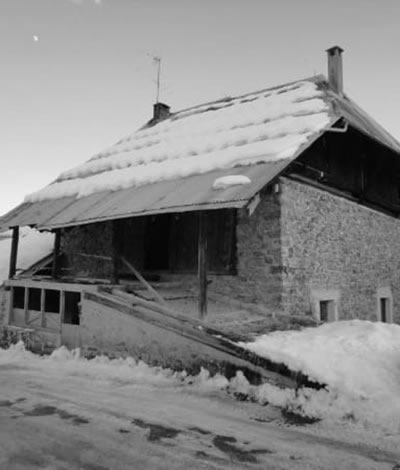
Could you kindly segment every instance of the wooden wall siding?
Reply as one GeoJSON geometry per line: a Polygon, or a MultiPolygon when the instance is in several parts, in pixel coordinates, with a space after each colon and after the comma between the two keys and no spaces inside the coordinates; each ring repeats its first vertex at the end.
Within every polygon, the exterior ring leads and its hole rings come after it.
{"type": "MultiPolygon", "coordinates": [[[[197,213],[182,213],[180,214],[168,214],[130,219],[120,221],[120,229],[123,234],[123,243],[121,250],[123,256],[140,270],[151,271],[197,272],[197,256],[198,222],[197,213]]],[[[208,224],[207,235],[208,257],[208,269],[212,272],[233,272],[235,265],[235,215],[233,210],[207,211],[208,224]]]]}
{"type": "Polygon", "coordinates": [[[324,185],[338,189],[365,202],[396,214],[400,212],[400,158],[389,150],[358,132],[350,128],[346,133],[328,133],[323,136],[295,162],[292,168],[294,172],[315,180],[324,185]]]}
{"type": "MultiPolygon", "coordinates": [[[[121,255],[125,258],[138,269],[142,271],[144,264],[145,237],[146,217],[138,217],[136,218],[125,219],[120,221],[119,228],[121,236],[121,245],[120,249],[121,255]]],[[[123,264],[120,268],[122,274],[128,274],[130,272],[123,264]]]]}
{"type": "MultiPolygon", "coordinates": [[[[142,272],[154,272],[158,271],[184,273],[197,273],[197,263],[198,221],[196,213],[183,213],[139,217],[110,222],[91,224],[63,231],[62,242],[63,260],[60,272],[74,276],[107,279],[115,278],[114,267],[111,258],[116,251],[137,269],[142,272]],[[93,257],[81,256],[83,254],[95,255],[93,257]],[[110,262],[103,258],[110,257],[110,262]]],[[[226,274],[235,272],[236,248],[236,216],[234,210],[207,211],[208,224],[207,235],[208,255],[207,260],[209,272],[226,274]]],[[[119,264],[119,275],[123,277],[133,275],[124,265],[119,264]]]]}

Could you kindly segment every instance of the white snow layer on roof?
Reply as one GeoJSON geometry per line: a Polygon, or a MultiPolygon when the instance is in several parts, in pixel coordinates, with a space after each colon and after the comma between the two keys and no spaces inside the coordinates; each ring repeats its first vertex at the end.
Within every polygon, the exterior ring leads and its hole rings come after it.
{"type": "Polygon", "coordinates": [[[292,397],[293,405],[301,408],[309,415],[347,419],[367,425],[373,425],[392,431],[400,432],[400,325],[353,320],[330,323],[316,328],[307,328],[301,331],[282,331],[260,336],[253,342],[240,345],[259,355],[287,365],[292,370],[301,371],[311,378],[327,385],[327,390],[305,392],[302,396],[292,397]]]}
{"type": "MultiPolygon", "coordinates": [[[[33,264],[51,253],[53,248],[54,240],[54,235],[50,233],[41,233],[33,229],[26,227],[20,230],[20,237],[17,256],[17,268],[22,270],[29,268],[33,264]]],[[[9,262],[11,250],[11,231],[0,234],[0,286],[8,277],[9,262]]]]}
{"type": "Polygon", "coordinates": [[[246,185],[251,183],[251,179],[246,176],[242,175],[228,175],[226,176],[220,177],[216,179],[215,180],[212,187],[217,190],[220,189],[224,189],[233,186],[242,185],[246,185]]]}
{"type": "Polygon", "coordinates": [[[124,189],[165,180],[176,179],[220,169],[227,169],[242,165],[249,165],[294,157],[301,145],[306,143],[311,136],[325,128],[330,123],[329,106],[323,99],[323,94],[313,82],[303,81],[295,84],[234,99],[214,103],[178,113],[152,127],[141,129],[83,164],[61,174],[56,181],[43,189],[26,197],[26,201],[31,202],[68,196],[82,197],[99,191],[124,189]]]}

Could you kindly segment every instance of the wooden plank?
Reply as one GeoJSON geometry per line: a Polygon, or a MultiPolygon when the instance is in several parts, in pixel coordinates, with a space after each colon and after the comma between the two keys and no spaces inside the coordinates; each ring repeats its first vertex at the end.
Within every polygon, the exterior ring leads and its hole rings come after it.
{"type": "Polygon", "coordinates": [[[12,288],[11,287],[9,296],[8,313],[8,324],[12,324],[13,322],[13,311],[14,293],[14,288],[12,288]]]}
{"type": "Polygon", "coordinates": [[[17,226],[18,227],[13,227],[12,234],[12,238],[11,251],[9,267],[9,279],[11,279],[15,276],[17,263],[18,244],[19,240],[19,227],[17,226]]]}
{"type": "Polygon", "coordinates": [[[136,268],[123,257],[121,257],[121,261],[128,267],[137,278],[147,289],[155,298],[155,300],[161,304],[166,306],[167,304],[160,294],[148,283],[136,268]]]}
{"type": "Polygon", "coordinates": [[[198,271],[199,293],[199,312],[200,318],[204,318],[207,313],[207,214],[202,211],[198,213],[198,218],[199,222],[198,227],[198,271]]]}
{"type": "MultiPolygon", "coordinates": [[[[142,298],[130,293],[127,293],[118,289],[112,289],[112,295],[115,295],[131,305],[138,306],[145,308],[154,313],[163,315],[174,320],[189,324],[199,329],[200,324],[198,321],[194,320],[188,316],[186,316],[182,313],[176,312],[161,304],[151,301],[142,298]]],[[[102,289],[102,292],[107,292],[107,289],[102,289]]]]}
{"type": "Polygon", "coordinates": [[[183,337],[226,354],[232,358],[232,363],[240,370],[246,369],[256,374],[261,378],[277,385],[291,388],[295,388],[302,385],[319,389],[324,387],[324,385],[311,381],[308,377],[303,374],[292,371],[285,365],[281,363],[276,363],[257,355],[238,346],[223,337],[223,333],[220,331],[217,337],[205,331],[186,327],[183,325],[175,325],[164,320],[150,315],[146,309],[140,306],[133,306],[128,305],[121,300],[107,294],[94,293],[84,292],[85,299],[134,317],[138,319],[168,331],[173,332],[183,337]]]}
{"type": "Polygon", "coordinates": [[[59,229],[55,230],[55,235],[53,253],[52,267],[51,278],[56,279],[58,275],[59,269],[59,257],[60,249],[61,231],[62,230],[59,229]]]}
{"type": "Polygon", "coordinates": [[[79,256],[90,258],[103,260],[108,261],[112,261],[113,259],[113,258],[109,256],[90,254],[84,253],[78,252],[80,253],[73,253],[79,256]]]}
{"type": "Polygon", "coordinates": [[[81,292],[83,289],[88,290],[98,290],[98,285],[92,284],[83,283],[75,282],[67,283],[69,282],[57,282],[49,280],[38,279],[32,280],[34,279],[24,278],[23,280],[22,278],[4,281],[6,286],[16,286],[27,287],[51,289],[63,290],[75,292],[81,292]]]}

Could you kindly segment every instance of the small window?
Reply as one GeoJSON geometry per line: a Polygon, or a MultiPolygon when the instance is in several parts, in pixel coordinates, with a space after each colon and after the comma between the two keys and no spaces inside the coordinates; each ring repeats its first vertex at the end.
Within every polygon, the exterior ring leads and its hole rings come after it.
{"type": "Polygon", "coordinates": [[[318,321],[325,322],[330,322],[337,321],[339,316],[338,309],[339,305],[340,293],[339,289],[312,288],[310,293],[311,295],[311,307],[314,318],[318,321]]]}
{"type": "Polygon", "coordinates": [[[380,318],[382,322],[386,323],[388,322],[389,304],[390,299],[382,297],[381,299],[380,297],[380,318]]]}
{"type": "Polygon", "coordinates": [[[332,307],[333,301],[331,300],[321,300],[320,303],[320,321],[325,322],[329,320],[329,310],[333,309],[332,308],[332,307]]]}
{"type": "Polygon", "coordinates": [[[25,295],[25,288],[23,287],[14,287],[13,290],[13,308],[20,309],[24,309],[25,295]]]}
{"type": "Polygon", "coordinates": [[[40,311],[41,309],[41,289],[35,288],[29,288],[28,309],[31,310],[36,311],[40,311]]]}
{"type": "Polygon", "coordinates": [[[386,323],[390,323],[393,321],[392,316],[393,304],[393,300],[391,291],[390,287],[382,287],[377,289],[377,317],[379,321],[386,323]]]}
{"type": "Polygon", "coordinates": [[[51,289],[46,289],[45,292],[45,312],[54,313],[59,313],[60,309],[60,291],[51,289]]]}
{"type": "Polygon", "coordinates": [[[70,324],[79,325],[80,321],[80,308],[81,294],[78,292],[65,292],[65,304],[64,319],[64,323],[70,324]]]}

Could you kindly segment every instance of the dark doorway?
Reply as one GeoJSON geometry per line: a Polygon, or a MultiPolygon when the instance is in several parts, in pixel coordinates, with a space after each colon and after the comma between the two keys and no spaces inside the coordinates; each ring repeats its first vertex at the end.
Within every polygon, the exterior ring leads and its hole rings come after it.
{"type": "Polygon", "coordinates": [[[146,270],[164,270],[169,268],[169,248],[170,226],[170,222],[171,218],[170,214],[164,214],[162,215],[152,216],[148,218],[145,234],[145,255],[144,266],[146,270]]]}

